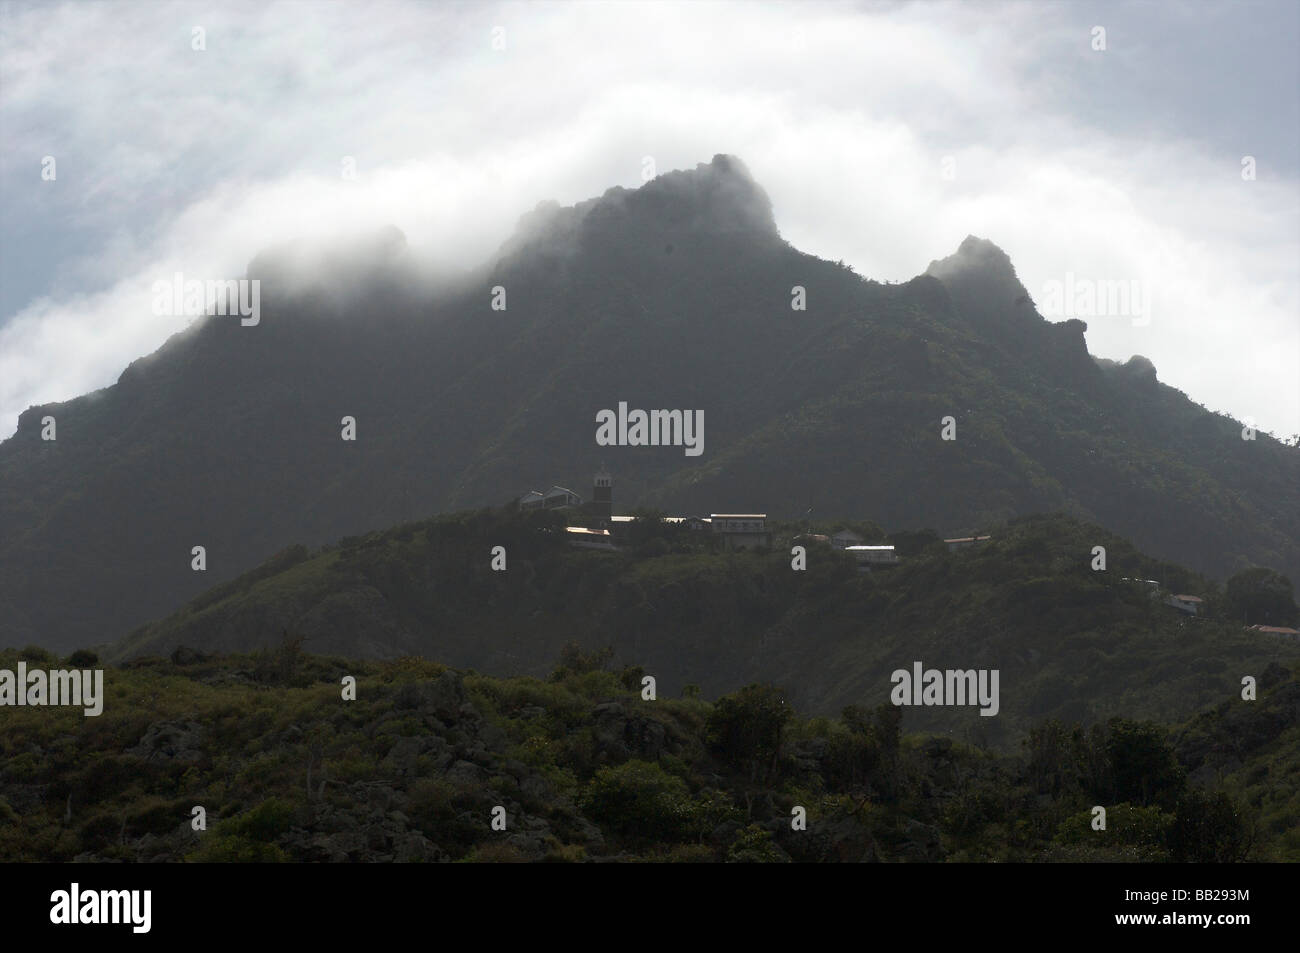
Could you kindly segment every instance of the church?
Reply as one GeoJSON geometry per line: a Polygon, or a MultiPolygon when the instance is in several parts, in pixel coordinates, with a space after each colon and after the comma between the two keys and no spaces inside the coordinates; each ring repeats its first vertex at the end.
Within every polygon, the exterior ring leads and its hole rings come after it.
{"type": "Polygon", "coordinates": [[[595,519],[596,525],[607,527],[611,524],[612,510],[612,475],[602,466],[594,477],[590,504],[586,504],[581,496],[566,487],[555,485],[545,492],[532,490],[520,497],[517,502],[520,508],[525,510],[540,509],[572,509],[583,507],[589,510],[595,519]]]}

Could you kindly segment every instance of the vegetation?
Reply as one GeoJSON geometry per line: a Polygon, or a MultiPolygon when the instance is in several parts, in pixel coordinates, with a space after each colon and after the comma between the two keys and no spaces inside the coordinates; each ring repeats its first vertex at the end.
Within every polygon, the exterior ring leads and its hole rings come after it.
{"type": "MultiPolygon", "coordinates": [[[[898,707],[848,708],[838,718],[801,718],[773,686],[751,685],[712,704],[691,698],[644,700],[627,670],[607,668],[602,658],[570,653],[549,679],[484,677],[420,659],[356,661],[300,653],[287,638],[283,651],[257,656],[142,658],[106,671],[107,706],[99,718],[66,708],[7,708],[0,744],[0,859],[7,861],[529,861],[806,862],[863,861],[1188,861],[1299,860],[1300,683],[1294,671],[1271,667],[1258,702],[1229,699],[1174,729],[1119,718],[1088,727],[1043,721],[1014,752],[996,753],[941,737],[901,734],[898,707]],[[357,678],[355,701],[342,700],[343,676],[357,678]],[[1108,810],[1105,831],[1092,827],[1095,806],[1108,810]],[[497,807],[505,809],[505,830],[491,824],[497,807]]],[[[19,653],[0,652],[0,667],[15,667],[19,653]]],[[[34,649],[28,663],[61,664],[34,649]]]]}
{"type": "MultiPolygon", "coordinates": [[[[1300,642],[1246,630],[1217,584],[1189,570],[1148,557],[1120,537],[1066,516],[1036,516],[988,528],[993,540],[955,553],[920,532],[893,535],[912,544],[899,566],[863,574],[850,555],[810,542],[806,572],[791,570],[790,539],[808,526],[779,523],[771,551],[727,553],[710,534],[650,519],[629,526],[623,552],[579,550],[566,545],[560,513],[487,510],[453,514],[351,539],[232,581],[100,654],[115,661],[141,654],[166,655],[180,645],[234,653],[276,648],[288,627],[315,653],[346,655],[362,645],[371,656],[418,655],[493,674],[547,676],[554,660],[573,642],[569,663],[583,669],[599,651],[617,665],[641,665],[668,695],[695,684],[704,698],[717,698],[755,682],[781,684],[789,705],[812,714],[831,715],[850,705],[872,707],[888,700],[892,673],[920,661],[927,667],[1000,670],[1002,707],[997,718],[982,717],[972,708],[906,708],[907,731],[940,731],[979,745],[1015,747],[1032,724],[1051,718],[1089,724],[1120,716],[1168,722],[1182,720],[1239,687],[1243,675],[1259,675],[1271,661],[1300,660],[1300,642]],[[1193,619],[1168,606],[1139,579],[1163,581],[1163,593],[1195,593],[1205,598],[1206,614],[1193,619]],[[507,570],[492,571],[490,552],[498,544],[507,550],[507,570]],[[1093,547],[1106,547],[1106,570],[1093,570],[1093,547]]],[[[863,522],[863,535],[873,543],[885,537],[863,522]]]]}

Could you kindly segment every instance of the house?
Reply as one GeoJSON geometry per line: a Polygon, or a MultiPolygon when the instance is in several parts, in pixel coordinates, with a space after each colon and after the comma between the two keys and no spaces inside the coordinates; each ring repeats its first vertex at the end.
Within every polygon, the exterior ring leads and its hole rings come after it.
{"type": "Polygon", "coordinates": [[[566,535],[569,543],[574,546],[582,548],[609,550],[615,549],[609,530],[605,529],[593,529],[571,526],[566,528],[566,535]]]}
{"type": "Polygon", "coordinates": [[[1147,580],[1128,577],[1122,577],[1122,581],[1134,583],[1143,587],[1146,589],[1148,597],[1153,599],[1158,598],[1160,583],[1156,580],[1147,580]]]}
{"type": "Polygon", "coordinates": [[[579,495],[568,489],[554,484],[544,495],[543,508],[552,509],[581,506],[583,501],[579,495]]]}
{"type": "MultiPolygon", "coordinates": [[[[688,529],[696,531],[709,529],[709,522],[707,518],[696,517],[664,516],[662,522],[670,524],[681,525],[688,529]]],[[[618,527],[625,526],[640,518],[632,515],[611,516],[611,525],[618,527]]]]}
{"type": "Polygon", "coordinates": [[[1202,608],[1203,601],[1200,597],[1193,595],[1172,595],[1165,599],[1165,604],[1178,609],[1190,615],[1198,615],[1202,608]]]}
{"type": "Polygon", "coordinates": [[[894,565],[898,563],[898,558],[893,545],[857,545],[844,547],[846,552],[856,557],[860,569],[874,565],[894,565]]]}
{"type": "Polygon", "coordinates": [[[710,525],[714,534],[721,534],[727,549],[738,549],[771,546],[771,534],[766,527],[766,514],[710,514],[710,525]]]}
{"type": "Polygon", "coordinates": [[[811,544],[816,544],[831,545],[831,538],[824,534],[801,534],[796,536],[792,540],[792,544],[807,546],[811,544]]]}
{"type": "Polygon", "coordinates": [[[1248,627],[1248,631],[1253,631],[1270,634],[1279,635],[1292,638],[1296,638],[1300,637],[1300,631],[1294,628],[1263,625],[1254,625],[1248,627]]]}
{"type": "Polygon", "coordinates": [[[842,550],[850,546],[863,544],[863,537],[849,529],[843,529],[831,536],[831,543],[834,548],[842,550]]]}
{"type": "Polygon", "coordinates": [[[944,541],[950,552],[971,548],[975,546],[984,543],[992,538],[988,535],[978,536],[945,539],[944,541]]]}

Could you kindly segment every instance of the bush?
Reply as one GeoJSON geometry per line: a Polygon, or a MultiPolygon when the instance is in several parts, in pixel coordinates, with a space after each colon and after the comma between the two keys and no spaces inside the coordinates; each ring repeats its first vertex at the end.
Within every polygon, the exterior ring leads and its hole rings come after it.
{"type": "Polygon", "coordinates": [[[601,768],[589,784],[582,800],[584,811],[601,826],[630,842],[644,843],[669,842],[682,839],[690,834],[691,806],[688,789],[684,781],[666,772],[656,763],[637,760],[631,760],[619,766],[601,768]]]}
{"type": "Polygon", "coordinates": [[[789,858],[775,843],[771,833],[757,824],[752,824],[739,833],[737,838],[728,851],[728,863],[777,863],[788,862],[789,858]]]}
{"type": "Polygon", "coordinates": [[[1121,803],[1108,808],[1106,816],[1106,831],[1092,830],[1093,815],[1090,809],[1064,819],[1058,828],[1055,839],[1056,843],[1064,845],[1078,845],[1111,849],[1121,846],[1160,850],[1164,848],[1168,831],[1173,821],[1173,816],[1155,807],[1144,807],[1121,803]]]}
{"type": "Polygon", "coordinates": [[[765,685],[750,685],[740,691],[724,697],[717,702],[708,720],[707,728],[709,740],[715,751],[736,771],[746,773],[752,781],[768,778],[775,772],[784,727],[793,716],[793,711],[779,689],[765,685]]]}

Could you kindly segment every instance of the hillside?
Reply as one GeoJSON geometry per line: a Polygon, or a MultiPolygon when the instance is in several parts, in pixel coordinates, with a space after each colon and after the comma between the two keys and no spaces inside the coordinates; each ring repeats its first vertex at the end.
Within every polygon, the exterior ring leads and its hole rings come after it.
{"type": "Polygon", "coordinates": [[[386,658],[417,655],[497,675],[543,675],[567,643],[612,651],[616,660],[644,665],[667,694],[693,684],[711,699],[753,682],[779,683],[799,710],[830,715],[846,705],[876,705],[889,700],[891,672],[922,662],[927,668],[1000,670],[1001,707],[997,717],[981,717],[974,708],[909,707],[904,718],[905,730],[941,730],[981,743],[1009,745],[1042,718],[1092,722],[1112,716],[1178,721],[1234,690],[1243,674],[1259,674],[1271,661],[1300,659],[1300,644],[1223,620],[1219,587],[1189,570],[1147,557],[1121,538],[1067,516],[1027,517],[995,530],[993,541],[955,554],[917,534],[898,534],[902,565],[864,575],[847,554],[814,544],[805,571],[793,571],[788,547],[765,552],[718,552],[710,538],[671,524],[637,522],[628,548],[617,553],[574,549],[564,541],[560,513],[495,511],[459,513],[348,539],[314,552],[297,546],[231,583],[215,588],[163,620],[139,629],[105,652],[110,659],[168,655],[180,645],[202,651],[244,652],[278,645],[286,631],[315,652],[386,658]],[[1209,616],[1190,620],[1123,577],[1160,579],[1172,590],[1206,598],[1209,616]],[[1107,571],[1090,569],[1092,547],[1107,547],[1107,571]],[[505,548],[506,571],[490,569],[493,546],[505,548]]]}
{"type": "Polygon", "coordinates": [[[1081,321],[1052,324],[1037,315],[1005,254],[975,237],[910,283],[883,286],[783,242],[766,196],[738,160],[720,155],[711,162],[567,208],[545,203],[524,218],[497,258],[467,276],[437,279],[416,272],[396,229],[341,250],[291,246],[257,256],[248,272],[262,283],[260,324],[243,328],[236,316],[203,319],[124,371],[115,386],[65,403],[31,408],[0,448],[0,645],[40,644],[60,650],[119,637],[297,542],[311,546],[437,512],[501,503],[556,482],[585,493],[599,464],[613,471],[618,506],[654,505],[668,512],[757,511],[784,518],[870,515],[889,529],[926,526],[957,536],[1030,512],[1062,511],[1113,528],[1144,550],[1219,579],[1246,565],[1267,565],[1300,579],[1300,452],[1265,436],[1243,442],[1239,425],[1158,382],[1144,358],[1105,367],[1087,354],[1081,321]],[[595,415],[624,401],[630,408],[699,410],[705,415],[703,454],[688,457],[679,446],[597,446],[595,415]],[[339,439],[344,415],[356,418],[357,440],[339,439]],[[207,571],[190,569],[195,545],[206,547],[207,571]],[[42,441],[40,420],[56,418],[57,440],[42,441]],[[956,440],[940,439],[945,416],[956,420],[956,440]],[[791,310],[795,285],[805,290],[807,310],[791,310]]]}
{"type": "MultiPolygon", "coordinates": [[[[602,670],[602,660],[568,650],[547,680],[490,678],[413,658],[383,663],[306,655],[292,644],[259,655],[140,660],[104,673],[110,701],[98,718],[67,709],[13,709],[0,740],[0,858],[9,861],[403,862],[636,861],[704,862],[1209,861],[1300,859],[1293,778],[1300,727],[1295,673],[1272,665],[1258,703],[1229,700],[1173,733],[1156,724],[1116,719],[1089,729],[1052,722],[1037,724],[1017,754],[997,754],[945,738],[901,734],[896,707],[848,708],[836,719],[803,718],[774,687],[752,686],[712,703],[693,697],[645,699],[639,692],[642,669],[602,670]],[[1247,725],[1255,729],[1236,745],[1235,776],[1206,780],[1205,746],[1247,725]],[[1091,830],[1092,806],[1107,807],[1107,830],[1091,830]],[[343,677],[356,678],[356,700],[341,699],[343,677]],[[493,812],[504,811],[505,829],[492,829],[493,812]],[[798,808],[806,811],[806,830],[794,829],[798,808]]],[[[34,649],[21,655],[32,666],[61,661],[34,649]]],[[[20,654],[5,650],[0,668],[15,668],[20,654]]]]}

